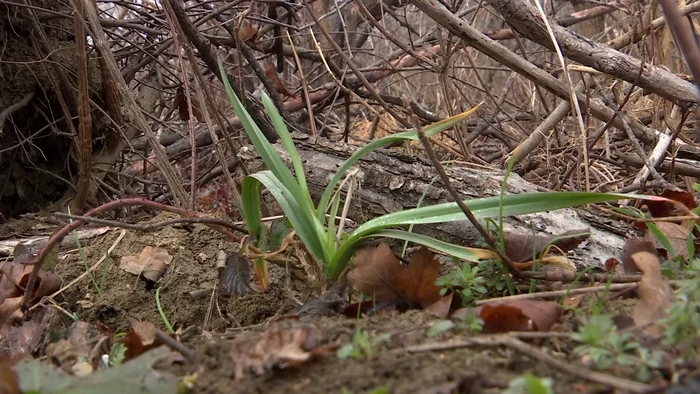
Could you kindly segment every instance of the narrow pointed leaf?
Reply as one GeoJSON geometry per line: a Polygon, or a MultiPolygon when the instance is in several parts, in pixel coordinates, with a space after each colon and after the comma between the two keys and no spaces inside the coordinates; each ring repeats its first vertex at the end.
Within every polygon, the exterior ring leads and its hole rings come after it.
{"type": "Polygon", "coordinates": [[[281,115],[270,98],[265,91],[262,91],[262,102],[268,113],[268,115],[276,131],[292,162],[296,177],[297,183],[300,186],[301,194],[305,197],[303,202],[309,210],[314,211],[313,204],[307,184],[301,158],[293,142],[291,135],[288,130],[281,115]]]}
{"type": "MultiPolygon", "coordinates": [[[[250,175],[246,179],[252,178],[260,182],[269,190],[284,212],[293,227],[306,246],[313,255],[324,263],[330,262],[331,251],[327,250],[323,242],[325,234],[325,230],[321,223],[318,222],[313,215],[307,215],[305,211],[301,208],[296,199],[288,189],[269,171],[263,171],[250,175]]],[[[244,181],[244,186],[249,184],[244,181]]]]}
{"type": "Polygon", "coordinates": [[[221,61],[219,65],[224,85],[230,101],[243,126],[246,133],[257,150],[267,167],[294,196],[298,199],[303,198],[300,188],[292,174],[275,150],[273,146],[267,139],[244,107],[239,99],[234,92],[227,78],[225,77],[226,73],[223,67],[223,63],[221,61]]]}
{"type": "MultiPolygon", "coordinates": [[[[342,164],[327,186],[323,194],[317,209],[316,214],[317,218],[322,221],[325,219],[325,212],[329,203],[332,194],[339,182],[354,163],[368,154],[389,144],[400,141],[418,140],[418,135],[417,130],[413,129],[408,131],[387,136],[369,143],[358,150],[342,164]]],[[[445,119],[425,127],[423,130],[426,136],[431,136],[448,129],[472,115],[478,109],[478,105],[462,113],[445,119]]]]}

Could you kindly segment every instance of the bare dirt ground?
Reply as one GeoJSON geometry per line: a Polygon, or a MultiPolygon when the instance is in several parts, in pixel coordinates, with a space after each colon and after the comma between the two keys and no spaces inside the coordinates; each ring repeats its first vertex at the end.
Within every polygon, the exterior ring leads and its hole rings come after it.
{"type": "MultiPolygon", "coordinates": [[[[305,283],[294,279],[281,267],[273,267],[271,285],[267,291],[261,291],[251,276],[252,293],[239,296],[227,296],[218,291],[212,300],[212,291],[217,285],[216,255],[219,249],[231,254],[235,247],[222,235],[201,224],[163,228],[159,231],[146,233],[125,229],[114,229],[94,239],[83,241],[82,258],[77,250],[61,250],[56,271],[66,285],[86,271],[83,259],[90,265],[99,260],[111,248],[102,294],[97,294],[93,283],[86,277],[54,298],[56,305],[92,325],[103,326],[115,334],[129,331],[134,321],[147,322],[164,331],[165,327],[156,305],[155,287],[120,268],[120,257],[138,254],[146,246],[165,248],[173,258],[158,286],[163,309],[174,329],[183,334],[182,344],[193,352],[192,357],[163,365],[166,370],[179,377],[194,376],[194,392],[219,393],[278,393],[297,392],[320,393],[361,393],[380,392],[403,393],[498,393],[506,389],[511,380],[527,372],[553,379],[555,392],[610,392],[607,387],[570,375],[508,347],[476,344],[441,350],[445,343],[463,341],[475,335],[465,331],[454,330],[434,336],[429,335],[430,327],[440,320],[426,311],[389,312],[357,319],[340,314],[317,316],[299,313],[299,301],[308,291],[305,283]],[[296,330],[306,334],[315,352],[309,360],[283,369],[278,367],[263,368],[256,373],[255,367],[265,364],[253,348],[272,333],[283,335],[296,330]],[[371,347],[371,353],[357,359],[337,357],[336,351],[340,346],[350,343],[358,330],[381,342],[371,347]],[[210,305],[214,306],[213,317],[205,332],[201,332],[210,305]]],[[[580,363],[580,356],[573,355],[570,343],[553,336],[528,341],[535,347],[543,346],[566,362],[580,363]]],[[[59,313],[45,332],[60,336],[73,322],[67,315],[59,313]]],[[[3,228],[4,234],[15,233],[29,234],[38,222],[12,221],[3,228]]],[[[629,308],[630,300],[622,298],[606,303],[606,310],[621,311],[629,308]]],[[[567,312],[560,322],[570,330],[581,323],[573,312],[567,312]]],[[[146,222],[154,222],[174,218],[171,214],[161,214],[146,222]]],[[[263,351],[273,353],[279,349],[271,345],[263,351]]],[[[578,301],[583,305],[595,298],[588,297],[578,301]]],[[[103,268],[94,270],[99,279],[103,268]]],[[[45,302],[43,308],[52,309],[53,305],[45,302]]],[[[40,356],[44,350],[39,347],[34,350],[40,356]]]]}

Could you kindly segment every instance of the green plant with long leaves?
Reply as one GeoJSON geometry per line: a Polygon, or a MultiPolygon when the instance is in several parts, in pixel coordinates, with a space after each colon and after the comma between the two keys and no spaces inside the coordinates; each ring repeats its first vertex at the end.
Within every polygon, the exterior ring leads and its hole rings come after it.
{"type": "MultiPolygon", "coordinates": [[[[257,240],[264,230],[261,214],[261,187],[265,187],[272,195],[280,206],[294,229],[310,253],[323,264],[329,279],[338,280],[359,245],[369,237],[388,237],[420,244],[466,261],[476,261],[497,257],[491,251],[455,245],[423,235],[396,228],[402,226],[451,222],[464,220],[464,215],[456,203],[447,203],[410,209],[381,216],[364,223],[347,236],[339,239],[335,232],[335,219],[338,213],[340,194],[335,191],[341,181],[356,162],[371,152],[393,143],[405,141],[419,141],[418,132],[414,129],[377,139],[359,149],[340,166],[323,193],[318,204],[314,205],[306,180],[302,161],[282,117],[267,94],[262,92],[262,102],[283,146],[286,150],[292,165],[291,171],[246,110],[232,89],[229,80],[222,78],[231,103],[245,131],[268,169],[246,176],[242,184],[242,211],[250,236],[257,240]]],[[[574,206],[630,198],[639,198],[643,196],[607,193],[561,192],[548,192],[497,196],[464,201],[477,219],[484,219],[526,214],[559,209],[574,206]]],[[[423,132],[428,136],[433,136],[452,127],[476,112],[476,107],[463,113],[424,127],[423,132]]],[[[255,266],[259,278],[266,280],[266,266],[255,266]]],[[[226,75],[221,61],[220,68],[222,75],[226,75]]]]}

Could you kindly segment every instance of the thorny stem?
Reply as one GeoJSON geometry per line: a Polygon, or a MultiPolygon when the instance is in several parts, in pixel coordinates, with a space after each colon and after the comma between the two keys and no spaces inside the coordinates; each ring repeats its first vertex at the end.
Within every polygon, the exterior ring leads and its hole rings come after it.
{"type": "MultiPolygon", "coordinates": [[[[22,302],[22,310],[28,310],[30,299],[35,289],[36,280],[43,264],[43,261],[52,249],[61,242],[63,238],[85,223],[85,220],[78,219],[61,228],[52,236],[42,248],[36,258],[28,263],[34,265],[26,287],[22,302]]],[[[166,205],[141,198],[126,198],[109,202],[93,209],[83,215],[87,217],[95,216],[110,210],[125,206],[140,205],[163,211],[172,212],[184,217],[196,217],[194,213],[185,209],[166,205]]],[[[204,223],[209,227],[222,233],[235,242],[241,242],[242,238],[222,226],[210,223],[204,223]]]]}
{"type": "Polygon", "coordinates": [[[472,224],[482,236],[487,243],[489,247],[508,267],[511,274],[517,278],[521,277],[521,273],[510,258],[502,252],[492,236],[485,229],[479,222],[468,207],[464,203],[451,184],[448,176],[437,158],[433,149],[418,120],[415,125],[420,140],[429,158],[440,177],[444,185],[456,203],[472,224]]]}

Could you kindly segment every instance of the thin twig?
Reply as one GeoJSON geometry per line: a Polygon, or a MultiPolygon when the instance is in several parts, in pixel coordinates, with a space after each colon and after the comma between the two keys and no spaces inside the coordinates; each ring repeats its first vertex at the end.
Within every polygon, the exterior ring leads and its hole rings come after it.
{"type": "Polygon", "coordinates": [[[515,277],[520,277],[521,273],[510,258],[502,251],[493,238],[479,222],[468,207],[464,204],[457,192],[451,184],[450,180],[444,169],[437,158],[434,151],[419,122],[415,121],[415,126],[420,140],[429,158],[440,177],[444,185],[456,203],[472,224],[482,236],[489,246],[492,251],[497,254],[500,259],[507,265],[511,274],[515,277]]]}
{"type": "Polygon", "coordinates": [[[186,347],[181,343],[173,338],[168,334],[161,330],[155,330],[155,337],[159,342],[180,353],[186,358],[190,359],[194,356],[194,352],[186,347]]]}
{"type": "Polygon", "coordinates": [[[166,220],[157,223],[139,224],[135,224],[84,216],[74,215],[57,212],[52,215],[59,218],[77,220],[81,220],[87,223],[93,223],[115,227],[131,229],[138,231],[151,232],[163,227],[178,224],[212,224],[231,229],[231,230],[243,233],[248,233],[244,227],[236,225],[223,219],[200,217],[184,217],[166,220]]]}
{"type": "Polygon", "coordinates": [[[488,299],[473,302],[477,306],[497,302],[505,302],[515,300],[529,299],[552,298],[571,295],[585,294],[609,290],[627,290],[636,288],[639,283],[623,283],[619,284],[602,285],[593,287],[571,289],[567,289],[554,291],[530,293],[488,299]]]}

